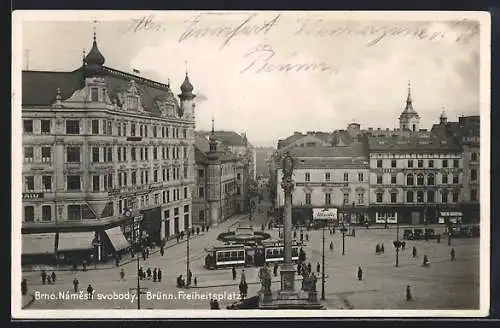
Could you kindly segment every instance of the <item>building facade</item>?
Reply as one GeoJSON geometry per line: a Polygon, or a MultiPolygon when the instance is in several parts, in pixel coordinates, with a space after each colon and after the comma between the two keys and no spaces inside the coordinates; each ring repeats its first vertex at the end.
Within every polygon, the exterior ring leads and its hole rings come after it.
{"type": "Polygon", "coordinates": [[[46,241],[46,252],[55,252],[59,259],[75,261],[83,259],[87,261],[103,260],[140,242],[158,243],[191,226],[191,191],[194,184],[194,131],[195,117],[193,88],[187,74],[177,99],[168,84],[163,84],[104,66],[105,58],[100,52],[95,35],[91,51],[85,56],[81,67],[71,72],[52,72],[24,71],[22,77],[23,86],[22,105],[23,133],[23,248],[28,252],[30,238],[37,233],[52,234],[56,241],[46,241]]]}
{"type": "MultiPolygon", "coordinates": [[[[365,145],[361,143],[354,143],[348,146],[342,146],[314,148],[296,148],[289,151],[295,159],[294,177],[295,185],[292,198],[292,203],[297,215],[306,221],[313,221],[313,209],[336,208],[339,219],[344,219],[354,222],[360,221],[364,216],[369,204],[369,168],[365,145]]],[[[282,171],[278,162],[276,191],[278,208],[284,205],[284,194],[281,187],[282,171]]]]}
{"type": "Polygon", "coordinates": [[[219,145],[214,131],[210,134],[208,142],[203,136],[198,136],[195,146],[196,172],[196,182],[193,192],[193,222],[200,225],[211,226],[216,226],[230,217],[236,214],[246,213],[247,209],[248,198],[247,193],[247,187],[249,176],[249,165],[245,157],[234,153],[230,150],[226,148],[219,149],[219,145]]]}

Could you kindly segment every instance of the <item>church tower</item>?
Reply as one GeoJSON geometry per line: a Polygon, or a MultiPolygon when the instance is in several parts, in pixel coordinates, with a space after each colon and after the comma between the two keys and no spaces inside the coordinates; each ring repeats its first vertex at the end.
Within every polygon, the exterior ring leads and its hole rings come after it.
{"type": "Polygon", "coordinates": [[[222,170],[222,166],[217,148],[217,142],[215,138],[214,124],[214,120],[212,117],[212,129],[209,138],[209,150],[207,154],[207,199],[209,210],[209,221],[211,226],[217,226],[221,221],[221,190],[222,170]]]}
{"type": "Polygon", "coordinates": [[[180,88],[182,93],[178,95],[180,100],[180,104],[182,116],[194,120],[195,118],[195,110],[194,112],[195,107],[194,98],[197,96],[193,92],[193,85],[190,83],[187,71],[186,72],[185,78],[180,88]]]}
{"type": "Polygon", "coordinates": [[[420,118],[418,114],[413,107],[411,93],[411,86],[409,81],[408,83],[408,93],[406,101],[406,106],[399,118],[400,125],[400,129],[403,130],[418,131],[419,129],[420,118]]]}

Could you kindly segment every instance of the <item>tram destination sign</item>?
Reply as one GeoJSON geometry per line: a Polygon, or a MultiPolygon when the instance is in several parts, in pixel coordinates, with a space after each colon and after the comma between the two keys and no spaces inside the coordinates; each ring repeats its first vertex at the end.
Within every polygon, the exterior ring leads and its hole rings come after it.
{"type": "Polygon", "coordinates": [[[24,200],[37,199],[42,199],[44,197],[44,193],[23,193],[22,195],[22,199],[24,200]]]}

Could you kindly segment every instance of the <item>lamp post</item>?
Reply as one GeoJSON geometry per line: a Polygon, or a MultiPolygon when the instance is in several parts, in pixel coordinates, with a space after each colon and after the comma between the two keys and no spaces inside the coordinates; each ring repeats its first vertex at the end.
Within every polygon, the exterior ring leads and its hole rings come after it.
{"type": "Polygon", "coordinates": [[[191,231],[188,230],[187,233],[186,252],[186,285],[187,289],[189,287],[191,282],[189,278],[190,276],[190,237],[191,231]]]}
{"type": "Polygon", "coordinates": [[[342,237],[342,255],[345,255],[345,234],[347,230],[347,228],[345,228],[345,224],[343,222],[342,224],[342,229],[341,227],[342,237]]]}
{"type": "Polygon", "coordinates": [[[399,221],[398,219],[396,223],[397,227],[397,237],[395,241],[393,242],[394,246],[396,249],[396,261],[395,266],[398,267],[399,265],[399,249],[402,245],[401,241],[399,239],[399,221]]]}
{"type": "Polygon", "coordinates": [[[323,225],[322,238],[322,285],[321,296],[321,300],[325,300],[325,226],[327,225],[323,225]]]}
{"type": "MultiPolygon", "coordinates": [[[[140,268],[140,255],[138,254],[136,258],[137,268],[137,286],[134,288],[129,289],[132,290],[136,289],[137,299],[137,309],[140,310],[141,308],[141,294],[145,294],[143,293],[148,289],[140,286],[140,276],[139,272],[140,268]]],[[[137,220],[134,220],[133,233],[134,238],[131,239],[134,240],[138,243],[140,242],[139,238],[135,238],[136,236],[136,230],[140,230],[139,224],[135,224],[143,220],[141,219],[137,220]]]]}

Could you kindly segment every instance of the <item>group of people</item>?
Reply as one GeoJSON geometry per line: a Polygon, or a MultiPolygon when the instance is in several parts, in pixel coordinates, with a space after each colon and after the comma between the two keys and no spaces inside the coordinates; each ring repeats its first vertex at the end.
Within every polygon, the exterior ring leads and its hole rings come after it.
{"type": "Polygon", "coordinates": [[[384,254],[385,250],[384,248],[384,244],[382,243],[378,244],[377,244],[375,248],[375,253],[378,254],[384,254]]]}
{"type": "Polygon", "coordinates": [[[45,270],[42,270],[41,275],[42,284],[45,285],[47,282],[47,284],[51,284],[55,283],[56,279],[56,275],[55,272],[52,272],[49,276],[45,270]]]}
{"type": "MultiPolygon", "coordinates": [[[[139,270],[138,274],[140,279],[143,280],[147,279],[150,280],[152,279],[155,282],[161,282],[162,278],[162,272],[160,268],[155,268],[151,271],[151,267],[144,271],[142,267],[139,270]]],[[[123,270],[120,274],[120,275],[123,280],[124,274],[123,270]]]]}
{"type": "MultiPolygon", "coordinates": [[[[208,226],[202,225],[201,230],[200,227],[193,227],[189,230],[187,230],[187,233],[190,236],[195,236],[195,234],[198,235],[201,233],[199,232],[203,232],[207,231],[208,233],[209,228],[208,226]]],[[[178,243],[185,238],[183,237],[187,234],[184,231],[179,232],[181,233],[176,234],[175,238],[176,236],[177,243],[178,243]]]]}
{"type": "Polygon", "coordinates": [[[176,282],[176,286],[179,288],[185,288],[186,286],[190,286],[192,281],[193,281],[196,288],[197,284],[197,277],[194,277],[194,282],[192,279],[193,277],[191,270],[189,270],[187,274],[187,276],[186,280],[184,279],[182,274],[177,277],[176,282]]]}

